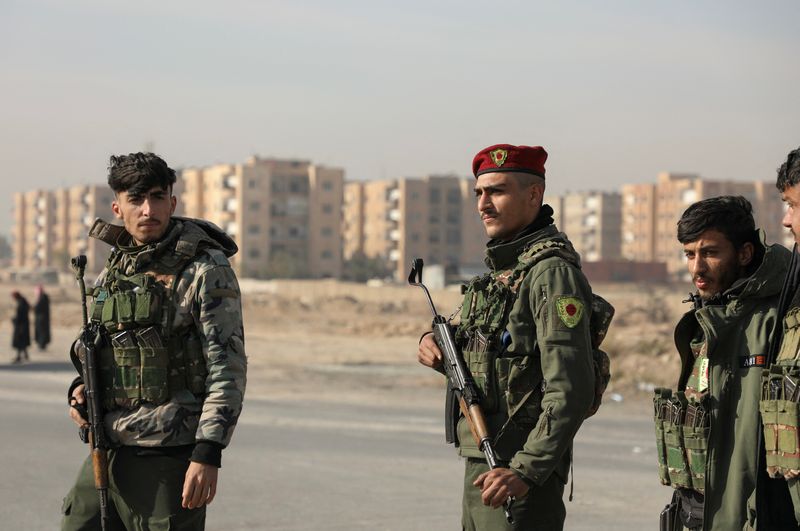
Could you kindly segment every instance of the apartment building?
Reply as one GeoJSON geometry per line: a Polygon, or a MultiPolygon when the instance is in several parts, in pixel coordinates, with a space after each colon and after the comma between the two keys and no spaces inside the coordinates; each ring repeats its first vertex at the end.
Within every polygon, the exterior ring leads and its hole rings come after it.
{"type": "Polygon", "coordinates": [[[587,191],[566,194],[557,201],[548,202],[548,204],[557,203],[559,211],[556,225],[561,231],[565,232],[581,257],[582,261],[593,262],[604,260],[618,260],[621,253],[621,195],[616,192],[587,191]]]}
{"type": "Polygon", "coordinates": [[[757,226],[765,230],[768,242],[786,243],[785,231],[780,224],[782,208],[779,195],[774,188],[774,184],[758,181],[713,181],[700,179],[700,175],[664,172],[658,175],[656,184],[637,184],[622,186],[622,255],[625,259],[644,262],[662,262],[666,264],[668,273],[673,276],[682,276],[685,271],[685,260],[682,246],[676,240],[677,221],[688,206],[703,199],[723,195],[741,195],[752,203],[757,226]]]}
{"type": "Polygon", "coordinates": [[[421,256],[427,264],[441,265],[449,275],[459,275],[460,271],[482,269],[486,237],[476,209],[473,190],[474,180],[450,175],[419,178],[404,178],[347,183],[345,190],[344,215],[344,255],[346,260],[359,253],[369,257],[382,257],[393,271],[396,280],[401,281],[407,277],[412,260],[421,256]]]}
{"type": "Polygon", "coordinates": [[[87,237],[89,229],[97,216],[110,221],[114,218],[111,208],[113,194],[107,185],[88,185],[52,190],[34,190],[14,195],[14,225],[12,233],[13,267],[23,270],[36,270],[47,269],[69,271],[69,258],[79,254],[87,255],[87,269],[92,272],[101,271],[111,249],[104,243],[87,237]]]}
{"type": "Polygon", "coordinates": [[[239,247],[239,252],[231,261],[241,276],[263,278],[292,276],[318,278],[342,276],[342,211],[344,170],[315,165],[308,161],[252,157],[241,164],[220,164],[199,168],[187,168],[181,171],[183,190],[181,197],[186,216],[206,219],[216,224],[233,237],[239,247]]]}

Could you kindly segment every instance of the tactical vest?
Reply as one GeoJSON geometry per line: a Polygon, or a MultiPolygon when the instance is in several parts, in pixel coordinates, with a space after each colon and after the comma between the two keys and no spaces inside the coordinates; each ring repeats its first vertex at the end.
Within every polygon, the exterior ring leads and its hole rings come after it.
{"type": "MultiPolygon", "coordinates": [[[[466,287],[461,310],[461,319],[456,331],[456,338],[460,345],[465,361],[481,393],[481,404],[491,428],[495,429],[495,444],[500,458],[507,460],[517,451],[542,414],[542,400],[546,385],[542,375],[539,349],[522,356],[509,356],[506,351],[512,340],[506,329],[510,312],[518,296],[518,289],[524,277],[539,261],[556,255],[579,268],[579,257],[567,240],[558,236],[552,239],[536,243],[522,253],[513,269],[491,272],[472,280],[466,287]]],[[[613,307],[601,297],[593,295],[590,325],[595,372],[595,401],[586,416],[590,416],[596,412],[610,377],[608,356],[598,348],[607,331],[614,313],[613,307]]],[[[469,446],[473,445],[460,433],[460,444],[469,446]]]]}
{"type": "MultiPolygon", "coordinates": [[[[708,454],[708,440],[710,432],[710,400],[707,375],[709,369],[706,338],[691,340],[690,347],[694,357],[690,373],[683,367],[681,381],[686,377],[686,384],[679,384],[681,390],[674,392],[667,388],[655,388],[653,400],[658,470],[660,483],[678,489],[691,489],[703,494],[705,489],[708,454]]],[[[677,326],[681,327],[691,317],[685,316],[677,326]]]]}
{"type": "Polygon", "coordinates": [[[800,307],[793,307],[787,312],[783,322],[783,336],[776,362],[770,367],[764,370],[762,377],[762,392],[759,406],[764,430],[764,439],[768,473],[773,477],[781,477],[790,470],[800,470],[800,307]]]}
{"type": "Polygon", "coordinates": [[[162,252],[145,271],[126,276],[120,268],[124,253],[116,248],[107,262],[105,275],[92,291],[93,302],[91,312],[92,320],[101,324],[107,332],[99,352],[102,395],[107,409],[136,407],[144,403],[156,405],[164,403],[179,391],[187,390],[194,394],[204,394],[207,371],[200,338],[193,323],[176,330],[174,326],[177,303],[175,292],[182,270],[202,251],[203,243],[196,233],[182,231],[176,242],[174,252],[162,252]]]}

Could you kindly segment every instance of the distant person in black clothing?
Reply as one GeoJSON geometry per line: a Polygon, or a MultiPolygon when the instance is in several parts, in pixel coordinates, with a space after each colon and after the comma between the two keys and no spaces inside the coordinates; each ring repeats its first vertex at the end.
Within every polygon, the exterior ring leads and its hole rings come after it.
{"type": "Polygon", "coordinates": [[[34,317],[34,339],[40,350],[44,351],[51,340],[50,317],[50,304],[49,297],[45,292],[42,286],[38,285],[36,289],[37,299],[33,307],[34,317]]]}
{"type": "Polygon", "coordinates": [[[14,317],[12,317],[13,330],[12,341],[12,346],[16,351],[16,357],[13,363],[19,363],[24,360],[28,360],[29,358],[27,350],[31,343],[30,336],[29,314],[30,308],[29,303],[19,292],[15,291],[11,293],[17,305],[14,317]]]}

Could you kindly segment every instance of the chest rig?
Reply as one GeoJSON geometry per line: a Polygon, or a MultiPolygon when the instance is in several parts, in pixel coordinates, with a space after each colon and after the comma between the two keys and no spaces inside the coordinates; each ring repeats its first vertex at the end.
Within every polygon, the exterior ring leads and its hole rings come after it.
{"type": "MultiPolygon", "coordinates": [[[[511,310],[518,297],[518,291],[524,277],[539,261],[553,256],[557,256],[579,267],[579,257],[566,239],[556,237],[532,245],[519,256],[517,264],[511,269],[491,272],[472,280],[466,288],[461,311],[461,320],[456,331],[456,338],[460,345],[466,363],[482,395],[482,406],[486,414],[505,419],[494,439],[501,442],[505,431],[526,434],[542,414],[542,399],[546,385],[541,370],[539,347],[530,352],[518,353],[507,352],[512,340],[507,328],[511,310]],[[521,430],[506,430],[513,425],[521,430]]],[[[597,348],[604,337],[614,313],[613,307],[600,297],[593,296],[590,325],[595,368],[595,403],[586,416],[593,414],[599,406],[601,396],[610,378],[608,356],[597,348]]]]}
{"type": "Polygon", "coordinates": [[[775,362],[768,368],[763,370],[761,399],[759,404],[764,431],[764,438],[768,473],[773,477],[780,477],[792,470],[800,470],[800,306],[796,298],[791,308],[787,312],[783,321],[783,335],[775,362]]]}
{"type": "Polygon", "coordinates": [[[175,326],[178,302],[175,291],[182,272],[202,248],[200,239],[181,232],[172,248],[162,249],[144,266],[140,267],[118,248],[114,250],[106,266],[106,273],[99,284],[92,289],[93,302],[91,312],[92,320],[101,324],[107,333],[100,349],[100,378],[103,388],[104,405],[107,409],[136,407],[144,403],[156,405],[166,402],[177,392],[187,390],[194,394],[202,394],[205,390],[206,365],[199,336],[192,322],[175,326]]]}

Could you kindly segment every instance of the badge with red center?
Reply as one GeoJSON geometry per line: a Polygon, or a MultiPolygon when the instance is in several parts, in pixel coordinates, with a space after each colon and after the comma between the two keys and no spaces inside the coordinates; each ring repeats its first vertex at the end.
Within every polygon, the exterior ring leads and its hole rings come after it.
{"type": "Polygon", "coordinates": [[[507,150],[503,149],[496,149],[490,152],[490,156],[492,160],[497,167],[501,167],[507,159],[508,154],[507,150]]]}
{"type": "Polygon", "coordinates": [[[563,323],[569,328],[574,328],[580,321],[584,311],[584,304],[579,298],[568,296],[560,296],[556,301],[556,306],[558,314],[563,323]]]}

